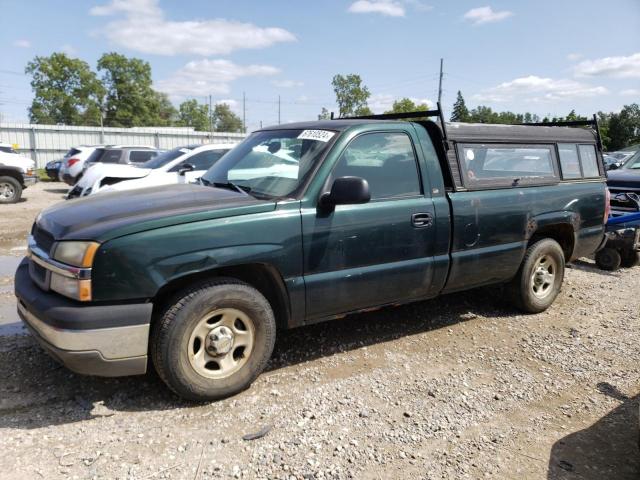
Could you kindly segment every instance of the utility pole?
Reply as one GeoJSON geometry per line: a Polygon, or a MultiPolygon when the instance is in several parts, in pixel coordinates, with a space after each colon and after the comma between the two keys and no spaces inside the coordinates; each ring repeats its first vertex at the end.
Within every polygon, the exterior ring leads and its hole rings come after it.
{"type": "Polygon", "coordinates": [[[281,122],[281,98],[279,94],[278,96],[278,123],[280,126],[281,122]]]}
{"type": "Polygon", "coordinates": [[[246,96],[244,91],[243,94],[243,133],[246,133],[246,96]]]}
{"type": "Polygon", "coordinates": [[[438,103],[441,103],[442,91],[443,71],[443,58],[441,58],[440,61],[440,69],[439,80],[438,99],[438,103]]]}
{"type": "Polygon", "coordinates": [[[210,129],[210,133],[213,133],[213,119],[212,102],[212,98],[211,93],[208,97],[209,101],[209,117],[210,129]]]}

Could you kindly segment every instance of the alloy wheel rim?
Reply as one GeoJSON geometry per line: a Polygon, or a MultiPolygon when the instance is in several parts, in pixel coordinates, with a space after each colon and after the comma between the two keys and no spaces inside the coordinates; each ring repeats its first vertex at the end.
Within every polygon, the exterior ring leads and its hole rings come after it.
{"type": "Polygon", "coordinates": [[[531,288],[534,295],[540,299],[546,298],[553,290],[554,285],[557,273],[557,263],[550,255],[542,255],[536,262],[531,275],[531,288]]]}
{"type": "Polygon", "coordinates": [[[192,367],[199,375],[209,378],[216,379],[225,378],[235,373],[245,365],[251,355],[255,341],[255,327],[251,318],[242,311],[232,308],[219,308],[208,313],[199,320],[192,332],[187,346],[189,360],[192,367]]]}
{"type": "Polygon", "coordinates": [[[15,193],[14,187],[11,184],[7,183],[0,183],[0,196],[1,196],[6,199],[9,199],[13,197],[15,193]]]}

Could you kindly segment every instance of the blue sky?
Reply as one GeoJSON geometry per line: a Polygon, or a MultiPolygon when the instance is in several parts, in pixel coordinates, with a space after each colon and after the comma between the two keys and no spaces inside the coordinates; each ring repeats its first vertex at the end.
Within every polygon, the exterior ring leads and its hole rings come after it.
{"type": "Polygon", "coordinates": [[[389,108],[393,100],[404,96],[434,104],[437,97],[439,58],[445,57],[443,106],[448,113],[459,88],[470,107],[482,104],[498,110],[529,111],[543,115],[565,114],[574,107],[579,113],[590,114],[597,110],[614,111],[629,103],[640,102],[640,0],[504,0],[500,1],[372,0],[278,0],[260,1],[224,0],[192,1],[144,0],[46,1],[2,0],[3,26],[0,36],[0,112],[4,121],[25,121],[32,96],[28,77],[21,72],[31,58],[61,50],[87,61],[93,69],[102,52],[114,51],[145,59],[152,65],[155,88],[168,93],[176,104],[188,97],[203,101],[210,93],[216,102],[225,101],[241,113],[242,92],[246,92],[248,129],[278,122],[277,99],[280,94],[282,122],[315,118],[323,106],[336,111],[330,81],[335,73],[359,73],[372,94],[369,104],[377,113],[389,108]]]}

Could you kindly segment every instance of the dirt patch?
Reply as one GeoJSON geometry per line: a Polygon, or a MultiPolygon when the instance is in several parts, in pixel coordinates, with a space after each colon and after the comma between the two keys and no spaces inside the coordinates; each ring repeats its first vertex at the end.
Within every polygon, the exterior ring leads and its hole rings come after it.
{"type": "MultiPolygon", "coordinates": [[[[74,375],[54,362],[26,334],[0,337],[0,478],[243,478],[314,479],[461,478],[637,479],[640,474],[640,456],[637,449],[640,364],[640,269],[604,273],[585,260],[568,269],[563,292],[550,310],[538,315],[521,315],[505,301],[499,288],[488,288],[281,333],[269,369],[246,391],[230,399],[209,404],[189,404],[173,396],[153,374],[117,380],[74,375]],[[244,435],[265,433],[255,440],[242,440],[244,435]]],[[[60,198],[37,185],[31,192],[45,197],[4,209],[16,216],[13,222],[2,219],[0,238],[11,237],[11,249],[24,240],[38,209],[60,198]]],[[[12,306],[11,278],[0,277],[0,307],[12,306]]],[[[16,255],[7,248],[0,255],[16,255]]]]}

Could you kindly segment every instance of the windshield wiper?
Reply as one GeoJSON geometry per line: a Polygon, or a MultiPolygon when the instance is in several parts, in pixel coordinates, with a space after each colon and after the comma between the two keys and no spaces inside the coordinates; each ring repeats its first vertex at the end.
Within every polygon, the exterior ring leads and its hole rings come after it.
{"type": "MultiPolygon", "coordinates": [[[[234,190],[245,195],[250,196],[251,189],[252,188],[244,185],[239,185],[232,182],[212,182],[213,186],[220,188],[225,188],[234,190]]],[[[211,182],[207,183],[211,184],[211,182]]]]}

